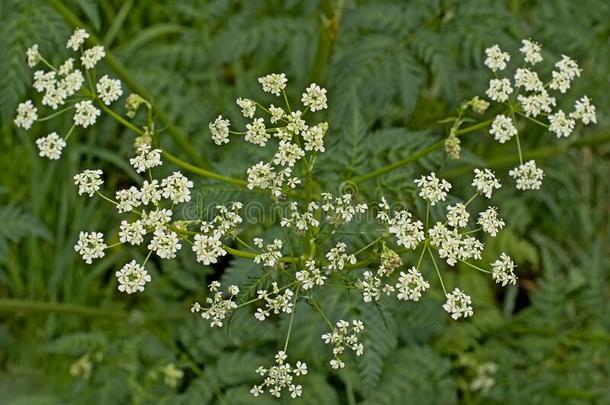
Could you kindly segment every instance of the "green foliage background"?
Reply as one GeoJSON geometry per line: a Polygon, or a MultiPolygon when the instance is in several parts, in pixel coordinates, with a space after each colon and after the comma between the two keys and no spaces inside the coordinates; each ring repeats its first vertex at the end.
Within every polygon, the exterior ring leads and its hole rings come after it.
{"type": "MultiPolygon", "coordinates": [[[[483,49],[495,42],[514,53],[521,39],[531,37],[544,45],[546,68],[563,53],[578,59],[585,73],[563,101],[569,106],[581,93],[591,96],[598,108],[598,125],[576,133],[571,147],[536,128],[528,128],[523,137],[527,150],[543,162],[547,176],[541,193],[517,193],[507,185],[496,198],[509,227],[488,244],[489,259],[505,249],[516,257],[520,280],[517,287],[500,290],[480,274],[463,268],[446,275],[449,285],[461,285],[474,297],[475,317],[463,322],[452,322],[442,310],[438,285],[421,303],[365,305],[356,297],[346,302],[329,293],[322,302],[333,317],[358,309],[366,325],[366,355],[338,374],[329,370],[320,338],[324,325],[312,311],[297,311],[291,355],[308,362],[311,372],[304,381],[304,397],[293,403],[345,404],[597,404],[610,403],[610,259],[610,166],[609,127],[610,3],[605,0],[411,0],[407,1],[241,0],[120,1],[116,0],[2,0],[0,10],[0,402],[10,404],[156,403],[239,404],[269,403],[269,397],[253,399],[247,391],[256,380],[253,368],[268,363],[284,336],[286,321],[259,324],[247,311],[237,312],[228,331],[212,330],[187,310],[212,278],[246,281],[258,271],[252,265],[235,258],[219,268],[203,267],[186,254],[175,261],[152,264],[153,284],[135,298],[117,293],[113,271],[139,252],[117,247],[92,266],[86,266],[72,251],[80,229],[111,232],[119,222],[100,201],[79,199],[70,178],[82,167],[103,166],[111,187],[137,178],[125,160],[134,135],[107,118],[93,128],[76,134],[60,162],[38,159],[33,140],[55,129],[67,130],[68,121],[35,126],[31,132],[18,131],[11,125],[17,103],[30,96],[31,74],[24,61],[25,48],[35,42],[53,62],[65,57],[65,41],[76,22],[97,35],[116,58],[106,69],[136,91],[152,94],[165,147],[188,160],[202,160],[219,171],[239,178],[260,153],[235,141],[221,149],[211,143],[206,124],[220,112],[240,123],[235,97],[264,97],[255,79],[269,72],[285,72],[289,78],[289,95],[296,98],[312,79],[329,88],[329,150],[319,163],[316,175],[329,191],[337,191],[345,180],[405,157],[440,139],[444,131],[435,122],[453,113],[461,100],[483,93],[489,74],[482,65],[483,49]],[[495,384],[487,393],[470,389],[478,363],[496,362],[495,384]],[[172,362],[186,373],[176,390],[165,385],[159,369],[172,362]],[[72,378],[69,367],[85,354],[94,362],[90,378],[72,378]]],[[[516,162],[516,151],[493,143],[485,130],[464,136],[463,160],[447,163],[439,151],[411,165],[360,185],[359,195],[411,201],[413,177],[422,171],[440,168],[461,189],[473,164],[495,167],[508,185],[507,169],[516,162]]],[[[198,193],[216,202],[246,197],[237,190],[198,178],[198,193]]]]}

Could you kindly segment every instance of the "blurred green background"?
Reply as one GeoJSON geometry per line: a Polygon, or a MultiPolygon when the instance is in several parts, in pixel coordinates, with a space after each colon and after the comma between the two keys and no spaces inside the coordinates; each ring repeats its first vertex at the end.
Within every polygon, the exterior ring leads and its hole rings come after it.
{"type": "MultiPolygon", "coordinates": [[[[320,180],[332,193],[345,180],[405,157],[440,138],[444,130],[435,122],[452,114],[460,101],[483,93],[490,73],[482,66],[483,49],[496,42],[514,54],[522,38],[530,37],[543,45],[547,72],[562,53],[578,59],[584,74],[559,104],[569,108],[580,95],[589,95],[598,108],[598,122],[562,141],[531,125],[522,134],[525,149],[547,172],[542,192],[516,193],[506,173],[517,161],[515,149],[494,143],[484,130],[464,137],[461,161],[445,163],[442,151],[429,155],[417,163],[361,185],[360,194],[373,200],[382,194],[395,201],[409,200],[415,174],[441,168],[459,190],[467,187],[472,165],[493,166],[505,184],[495,200],[508,224],[498,238],[488,243],[486,260],[505,250],[515,256],[520,279],[517,286],[501,290],[479,273],[461,269],[447,275],[450,284],[462,286],[474,299],[475,317],[455,323],[444,312],[438,286],[419,303],[382,302],[379,307],[362,305],[357,296],[347,303],[325,296],[327,310],[339,315],[348,307],[358,308],[367,327],[364,338],[366,354],[338,374],[327,367],[320,336],[325,325],[308,311],[297,312],[291,355],[308,362],[311,372],[304,380],[304,397],[292,403],[323,404],[610,404],[610,259],[610,164],[609,127],[610,3],[606,0],[452,0],[370,1],[278,0],[166,1],[102,0],[4,0],[0,2],[0,402],[4,404],[270,404],[269,396],[253,399],[248,392],[257,379],[253,369],[269,362],[285,336],[286,320],[259,324],[247,310],[236,314],[228,331],[213,330],[187,310],[193,301],[201,300],[209,280],[246,281],[253,264],[232,258],[213,268],[196,263],[188,251],[174,261],[150,263],[153,281],[143,294],[128,296],[118,293],[113,272],[131,257],[143,259],[139,251],[118,247],[89,267],[72,251],[79,230],[98,230],[114,236],[119,219],[103,202],[79,198],[71,179],[81,168],[103,167],[109,189],[138,179],[127,163],[134,135],[105,117],[92,128],[74,134],[60,162],[38,158],[34,140],[50,132],[69,129],[69,118],[38,124],[29,132],[14,129],[12,121],[17,103],[33,96],[24,51],[34,42],[51,62],[64,60],[66,39],[75,25],[88,28],[109,49],[103,71],[120,78],[130,90],[150,96],[157,108],[156,119],[164,147],[180,156],[237,177],[265,153],[234,141],[222,149],[212,145],[206,124],[221,112],[241,125],[235,97],[264,97],[255,79],[270,72],[285,72],[289,79],[288,94],[295,99],[311,80],[329,88],[327,153],[318,166],[320,180]],[[172,366],[182,371],[182,378],[172,379],[172,366]]],[[[206,201],[248,200],[239,191],[202,179],[194,179],[206,201]]]]}

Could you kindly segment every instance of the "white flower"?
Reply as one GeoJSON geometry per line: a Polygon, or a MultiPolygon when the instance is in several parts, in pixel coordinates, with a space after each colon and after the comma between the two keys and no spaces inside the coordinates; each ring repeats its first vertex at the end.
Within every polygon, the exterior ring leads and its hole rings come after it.
{"type": "Polygon", "coordinates": [[[66,145],[65,139],[60,138],[56,132],[53,132],[45,137],[40,138],[35,141],[39,149],[39,157],[47,157],[52,160],[58,160],[61,156],[62,150],[66,145]]]}
{"type": "Polygon", "coordinates": [[[388,228],[388,233],[395,235],[397,244],[408,249],[415,249],[421,241],[425,240],[423,229],[424,225],[421,221],[412,219],[412,214],[406,210],[401,210],[393,213],[392,217],[387,217],[385,221],[388,228]]]}
{"type": "Polygon", "coordinates": [[[269,139],[270,139],[270,135],[266,131],[266,129],[263,118],[254,119],[252,123],[246,125],[247,131],[245,137],[246,141],[262,147],[264,147],[269,139]]]}
{"type": "Polygon", "coordinates": [[[473,309],[471,305],[471,298],[467,295],[457,288],[455,288],[452,293],[447,293],[446,296],[447,300],[443,307],[451,316],[452,318],[457,320],[461,317],[468,317],[473,315],[473,309]]]}
{"type": "Polygon", "coordinates": [[[586,96],[585,96],[575,102],[575,111],[570,114],[571,117],[575,119],[582,119],[583,124],[587,125],[590,123],[597,123],[596,116],[596,107],[592,104],[590,99],[586,96]]]}
{"type": "Polygon", "coordinates": [[[576,78],[576,77],[580,77],[581,70],[578,65],[576,61],[565,55],[562,55],[562,59],[554,65],[559,69],[560,74],[567,78],[568,80],[572,80],[576,78]]]}
{"type": "Polygon", "coordinates": [[[81,57],[81,61],[83,65],[87,69],[93,69],[97,63],[105,56],[105,51],[103,46],[98,45],[84,51],[81,57]]]}
{"type": "Polygon", "coordinates": [[[482,169],[475,168],[474,170],[475,176],[473,180],[472,185],[476,188],[477,192],[483,195],[487,198],[491,198],[494,189],[498,189],[502,186],[497,179],[493,171],[486,169],[480,170],[482,169]]]}
{"type": "Polygon", "coordinates": [[[545,89],[539,93],[528,96],[519,95],[517,98],[524,112],[527,117],[534,117],[538,116],[541,112],[550,113],[552,109],[556,104],[555,98],[550,96],[545,89]]]}
{"type": "Polygon", "coordinates": [[[88,169],[74,176],[75,185],[79,186],[79,195],[87,194],[91,198],[100,188],[103,183],[101,177],[103,173],[102,170],[90,170],[88,169]]]}
{"type": "Polygon", "coordinates": [[[431,228],[428,233],[431,245],[438,248],[439,257],[443,258],[449,266],[454,266],[458,260],[465,260],[473,258],[480,260],[482,251],[484,247],[483,243],[473,237],[459,233],[457,229],[450,230],[444,225],[438,222],[431,228]]]}
{"type": "Polygon", "coordinates": [[[219,115],[214,122],[209,124],[209,128],[211,132],[213,141],[217,145],[221,145],[229,142],[229,131],[230,123],[228,119],[223,119],[222,115],[219,115]]]}
{"type": "Polygon", "coordinates": [[[270,187],[274,180],[275,174],[273,168],[268,164],[261,161],[257,164],[251,167],[247,170],[248,178],[248,183],[247,187],[250,189],[257,188],[265,189],[270,187]]]}
{"type": "Polygon", "coordinates": [[[477,223],[481,226],[484,232],[488,233],[492,236],[496,236],[498,231],[502,229],[505,225],[504,221],[498,218],[497,208],[493,207],[488,207],[486,210],[480,213],[477,223]]]}
{"type": "Polygon", "coordinates": [[[332,350],[334,358],[330,360],[330,364],[333,369],[337,369],[345,367],[345,363],[338,357],[344,352],[346,348],[350,349],[358,356],[362,355],[363,351],[363,345],[359,341],[358,335],[364,330],[364,324],[359,320],[353,320],[351,330],[350,327],[350,323],[344,320],[339,320],[331,331],[323,334],[321,338],[325,343],[333,346],[332,350]]]}
{"type": "Polygon", "coordinates": [[[280,107],[275,107],[272,103],[269,108],[270,114],[271,112],[271,117],[270,119],[271,123],[276,123],[281,120],[284,116],[285,114],[284,110],[280,107]]]}
{"type": "Polygon", "coordinates": [[[227,254],[223,247],[222,243],[218,237],[214,236],[210,236],[199,234],[195,234],[192,249],[196,255],[196,260],[203,263],[205,266],[213,263],[217,263],[218,258],[227,254]]]}
{"type": "Polygon", "coordinates": [[[287,79],[284,73],[279,74],[270,74],[266,76],[259,78],[258,81],[262,85],[263,91],[279,96],[281,92],[286,87],[287,79]]]}
{"type": "Polygon", "coordinates": [[[138,173],[142,173],[146,170],[162,165],[161,156],[161,149],[151,149],[151,145],[144,143],[139,145],[137,149],[137,155],[129,160],[130,163],[138,173]]]}
{"type": "Polygon", "coordinates": [[[296,385],[292,384],[289,386],[289,390],[291,397],[292,398],[296,398],[301,396],[302,394],[302,386],[300,385],[296,385]]]}
{"type": "Polygon", "coordinates": [[[316,285],[319,286],[324,285],[326,278],[322,273],[320,269],[316,267],[314,260],[308,260],[305,264],[306,270],[297,271],[295,275],[297,280],[301,283],[301,287],[305,290],[308,290],[312,288],[316,285]]]}
{"type": "Polygon", "coordinates": [[[142,185],[140,193],[140,197],[142,204],[147,205],[150,203],[155,204],[161,200],[162,195],[162,191],[159,187],[158,179],[157,181],[156,179],[151,181],[145,180],[142,185]]]}
{"type": "Polygon", "coordinates": [[[34,44],[29,48],[27,49],[26,53],[27,63],[29,67],[33,67],[40,62],[41,58],[41,56],[38,49],[38,44],[34,44]]]}
{"type": "Polygon", "coordinates": [[[101,77],[96,86],[98,95],[105,105],[109,105],[113,102],[117,100],[123,93],[121,86],[121,82],[118,80],[109,78],[108,75],[103,75],[105,76],[101,77]]]}
{"type": "Polygon", "coordinates": [[[107,246],[104,242],[102,233],[94,232],[83,232],[81,231],[79,235],[79,239],[77,243],[74,247],[75,251],[80,254],[87,264],[91,264],[93,259],[104,257],[104,250],[107,246]]]}
{"type": "MultiPolygon", "coordinates": [[[[258,264],[263,263],[264,266],[273,267],[278,263],[282,256],[281,250],[283,247],[283,242],[279,239],[275,239],[274,241],[266,246],[266,251],[256,256],[253,261],[258,264]]],[[[257,246],[262,247],[262,242],[257,246]]]]}
{"type": "Polygon", "coordinates": [[[65,96],[69,97],[73,95],[80,90],[84,82],[84,76],[80,70],[75,70],[67,73],[66,75],[59,83],[60,90],[62,90],[65,96]]]}
{"type": "Polygon", "coordinates": [[[514,272],[515,266],[514,262],[510,258],[509,256],[504,253],[502,253],[499,259],[492,263],[492,277],[496,283],[500,284],[503,286],[510,284],[515,285],[517,278],[514,272]]]}
{"type": "Polygon", "coordinates": [[[356,282],[355,287],[360,290],[363,297],[364,302],[378,301],[381,297],[382,289],[390,295],[393,291],[394,287],[386,284],[383,288],[382,286],[381,279],[373,274],[371,271],[365,271],[363,274],[363,278],[359,278],[356,282]]]}
{"type": "Polygon", "coordinates": [[[94,124],[95,124],[97,117],[101,114],[100,110],[94,107],[92,101],[88,100],[84,100],[75,104],[75,113],[73,118],[75,125],[85,128],[94,124]]]}
{"type": "Polygon", "coordinates": [[[176,257],[176,253],[182,246],[179,242],[178,235],[174,232],[163,228],[159,228],[154,231],[152,239],[148,246],[148,249],[155,252],[161,259],[172,259],[176,257]]]}
{"type": "Polygon", "coordinates": [[[38,118],[37,112],[37,108],[33,105],[31,100],[28,100],[19,104],[17,108],[17,115],[14,121],[15,125],[22,128],[26,130],[30,129],[32,125],[38,118]]]}
{"type": "Polygon", "coordinates": [[[511,118],[507,117],[501,114],[495,117],[490,130],[490,134],[494,135],[494,139],[501,143],[505,143],[518,133],[511,118]]]}
{"type": "Polygon", "coordinates": [[[563,111],[560,110],[554,114],[549,115],[548,118],[550,123],[549,128],[550,131],[555,133],[558,138],[564,137],[568,137],[573,131],[575,126],[575,122],[573,118],[568,118],[563,111]]]}
{"type": "Polygon", "coordinates": [[[328,129],[328,123],[324,122],[310,127],[305,131],[302,132],[302,136],[304,141],[304,146],[305,150],[310,151],[325,152],[324,141],[324,137],[328,129]]]}
{"type": "Polygon", "coordinates": [[[522,42],[522,47],[519,49],[524,56],[524,60],[528,63],[533,65],[542,61],[543,59],[541,53],[541,46],[536,42],[530,40],[524,39],[522,42]]]}
{"type": "Polygon", "coordinates": [[[410,268],[407,273],[401,272],[396,286],[398,300],[407,300],[418,301],[421,297],[423,292],[430,287],[429,283],[424,280],[420,272],[419,273],[415,267],[410,268]]]}
{"type": "Polygon", "coordinates": [[[531,160],[509,171],[510,176],[516,179],[516,188],[520,190],[527,190],[531,189],[536,190],[540,189],[544,173],[542,169],[538,169],[534,160],[531,160]]]}
{"type": "Polygon", "coordinates": [[[117,209],[119,213],[127,212],[132,210],[137,207],[141,204],[140,200],[141,196],[141,192],[135,187],[133,186],[128,189],[117,190],[115,195],[117,202],[117,209]]]}
{"type": "Polygon", "coordinates": [[[65,76],[72,72],[74,68],[74,60],[73,58],[69,58],[64,61],[64,63],[60,65],[59,70],[58,68],[59,75],[64,76],[65,76]]]}
{"type": "Polygon", "coordinates": [[[329,262],[326,268],[329,272],[337,270],[342,270],[346,263],[354,264],[358,261],[354,255],[349,255],[346,253],[347,249],[347,245],[343,242],[339,242],[335,247],[331,248],[329,252],[326,254],[326,258],[329,262]]]}
{"type": "Polygon", "coordinates": [[[168,198],[175,204],[186,202],[191,200],[190,190],[193,186],[193,182],[179,172],[173,172],[173,174],[162,180],[161,185],[163,189],[163,197],[168,198]]]}
{"type": "Polygon", "coordinates": [[[255,112],[256,106],[255,102],[249,99],[245,99],[239,98],[235,101],[241,109],[242,113],[243,116],[247,118],[253,118],[255,112]]]}
{"type": "Polygon", "coordinates": [[[279,144],[278,149],[275,155],[273,160],[274,164],[284,166],[288,166],[292,167],[297,161],[305,155],[305,153],[298,145],[293,143],[289,141],[281,140],[279,144]]]}
{"type": "Polygon", "coordinates": [[[210,291],[212,294],[212,298],[207,298],[206,302],[211,306],[202,310],[200,303],[194,304],[191,310],[194,313],[198,313],[201,311],[201,317],[206,320],[211,319],[210,323],[211,327],[222,327],[224,319],[234,310],[237,308],[237,304],[233,300],[237,287],[231,285],[228,290],[231,295],[228,299],[225,299],[220,291],[221,284],[217,281],[213,281],[209,286],[210,291]]]}
{"type": "Polygon", "coordinates": [[[494,101],[500,102],[504,102],[508,100],[509,96],[513,91],[510,81],[506,78],[502,79],[491,79],[489,83],[489,87],[485,94],[494,101]]]}
{"type": "Polygon", "coordinates": [[[504,52],[500,49],[498,45],[494,45],[486,49],[485,52],[486,54],[485,65],[493,71],[501,70],[505,69],[510,59],[510,55],[506,52],[504,52]]]}
{"type": "Polygon", "coordinates": [[[147,233],[145,228],[140,220],[130,223],[124,220],[120,223],[119,239],[121,243],[129,243],[132,245],[138,245],[142,243],[144,239],[143,238],[147,233]]]}
{"type": "Polygon", "coordinates": [[[313,82],[306,90],[303,94],[301,100],[304,106],[308,107],[313,112],[327,108],[327,104],[326,89],[322,88],[313,82]]]}
{"type": "Polygon", "coordinates": [[[129,294],[144,291],[144,287],[146,283],[151,281],[151,277],[147,272],[144,267],[139,264],[134,260],[124,265],[122,269],[116,272],[115,275],[119,283],[118,288],[119,291],[129,294]]]}
{"type": "Polygon", "coordinates": [[[523,87],[527,91],[542,91],[544,87],[543,83],[539,78],[536,72],[523,68],[517,68],[515,75],[515,86],[519,88],[519,87],[523,87]]]}
{"type": "Polygon", "coordinates": [[[83,29],[77,28],[69,39],[68,39],[66,47],[73,50],[73,51],[77,51],[83,44],[86,39],[89,38],[89,34],[83,29]]]}
{"type": "Polygon", "coordinates": [[[571,83],[575,78],[580,76],[581,71],[578,66],[577,62],[570,58],[562,54],[562,59],[555,64],[559,71],[552,71],[552,79],[549,85],[550,89],[558,90],[562,93],[564,93],[571,87],[571,83]]]}
{"type": "Polygon", "coordinates": [[[414,181],[418,188],[420,189],[419,196],[430,202],[432,206],[436,205],[439,201],[443,201],[446,199],[447,193],[451,188],[451,184],[445,180],[437,178],[434,172],[427,176],[424,176],[414,181]]]}
{"type": "Polygon", "coordinates": [[[465,205],[462,203],[456,203],[455,205],[451,205],[447,206],[447,221],[449,225],[455,228],[461,228],[467,226],[470,215],[467,210],[465,205]]]}
{"type": "Polygon", "coordinates": [[[46,72],[40,70],[35,71],[33,76],[34,80],[33,82],[33,86],[36,91],[41,92],[54,88],[57,81],[56,72],[52,71],[46,72]]]}
{"type": "Polygon", "coordinates": [[[305,121],[302,118],[302,112],[298,110],[290,113],[286,118],[288,120],[287,129],[288,131],[286,140],[291,140],[290,133],[297,135],[304,131],[308,128],[305,121]]]}
{"type": "Polygon", "coordinates": [[[276,354],[275,359],[276,365],[269,368],[259,367],[256,369],[256,373],[266,377],[262,385],[254,385],[250,392],[256,397],[264,393],[264,388],[268,387],[271,395],[277,398],[281,397],[283,389],[288,388],[291,398],[296,398],[302,396],[302,386],[293,383],[294,378],[307,373],[307,367],[305,363],[298,361],[296,367],[292,368],[290,364],[285,362],[287,356],[282,350],[276,354]]]}
{"type": "Polygon", "coordinates": [[[171,210],[167,209],[156,209],[146,212],[145,210],[142,214],[142,222],[147,226],[155,229],[164,228],[171,220],[173,214],[171,210]]]}

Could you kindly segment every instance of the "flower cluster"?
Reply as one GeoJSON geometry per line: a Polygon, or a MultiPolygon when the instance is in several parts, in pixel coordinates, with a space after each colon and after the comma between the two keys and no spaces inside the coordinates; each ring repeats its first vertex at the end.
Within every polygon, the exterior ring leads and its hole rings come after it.
{"type": "Polygon", "coordinates": [[[446,296],[447,301],[442,307],[450,314],[452,318],[457,320],[461,317],[468,317],[473,315],[473,309],[471,305],[471,298],[459,289],[455,288],[451,293],[447,293],[446,296]]]}
{"type": "Polygon", "coordinates": [[[254,386],[250,392],[256,397],[264,393],[265,389],[269,389],[269,393],[276,398],[280,398],[283,390],[287,388],[290,394],[291,398],[296,398],[302,395],[302,386],[298,384],[293,384],[294,377],[306,375],[308,371],[306,363],[298,361],[293,368],[289,363],[285,362],[287,358],[287,354],[283,351],[279,351],[275,356],[276,365],[269,368],[259,367],[256,369],[256,373],[263,377],[265,377],[262,384],[254,386]]]}
{"type": "Polygon", "coordinates": [[[597,122],[595,107],[586,95],[577,100],[571,113],[556,108],[558,104],[557,93],[564,94],[569,90],[573,81],[581,75],[581,70],[575,60],[565,55],[557,62],[549,80],[544,82],[532,67],[543,60],[541,45],[529,39],[524,39],[519,50],[523,58],[524,66],[516,69],[513,77],[499,77],[500,72],[506,71],[511,58],[509,53],[502,51],[497,44],[486,49],[485,65],[494,72],[495,78],[491,79],[486,94],[491,100],[503,104],[505,111],[495,116],[489,133],[500,143],[505,143],[516,137],[520,162],[519,166],[508,172],[516,181],[516,189],[527,190],[539,189],[542,183],[543,171],[537,168],[534,161],[524,162],[519,141],[517,117],[544,127],[559,138],[568,137],[574,132],[578,119],[585,125],[597,122]],[[545,116],[549,124],[539,120],[538,116],[545,116]]]}
{"type": "Polygon", "coordinates": [[[321,337],[325,344],[332,345],[333,360],[332,358],[329,363],[333,369],[345,368],[345,364],[340,356],[344,353],[346,348],[350,349],[358,356],[362,355],[364,351],[364,346],[359,341],[358,336],[364,329],[364,324],[359,320],[353,320],[350,329],[350,323],[344,320],[339,320],[330,332],[324,333],[321,337]]]}
{"type": "Polygon", "coordinates": [[[98,102],[107,107],[121,97],[123,93],[120,81],[112,78],[107,75],[102,76],[94,86],[91,77],[95,77],[94,70],[98,62],[105,57],[105,51],[103,47],[98,45],[88,49],[82,49],[89,35],[84,29],[76,29],[67,42],[66,48],[80,53],[80,58],[69,57],[58,66],[51,65],[42,55],[37,44],[32,45],[26,52],[26,59],[29,67],[33,68],[42,63],[48,70],[36,70],[33,75],[33,87],[35,91],[42,94],[41,104],[53,110],[63,109],[46,117],[39,118],[37,109],[31,99],[19,104],[14,124],[28,131],[36,121],[42,121],[65,113],[74,109],[73,125],[65,136],[61,137],[57,132],[53,132],[44,137],[39,138],[36,142],[40,156],[55,160],[59,159],[70,135],[76,127],[87,128],[95,124],[101,112],[93,103],[98,102]]]}
{"type": "MultiPolygon", "coordinates": [[[[264,148],[272,138],[276,138],[278,143],[276,153],[267,161],[260,161],[247,169],[248,188],[269,190],[274,198],[278,199],[297,187],[303,181],[293,173],[295,165],[303,160],[307,170],[311,170],[310,163],[318,152],[324,152],[324,137],[328,129],[328,124],[324,122],[309,124],[304,120],[308,111],[315,112],[327,108],[326,90],[313,83],[306,90],[301,99],[305,110],[292,110],[288,104],[285,109],[272,104],[266,107],[250,99],[238,98],[236,102],[245,118],[253,120],[246,125],[246,132],[230,131],[231,122],[220,114],[209,126],[213,141],[219,146],[228,143],[231,135],[244,135],[245,141],[264,148]],[[264,117],[254,117],[259,110],[269,115],[269,120],[273,127],[267,127],[264,117]]],[[[264,91],[275,96],[285,95],[287,80],[286,75],[273,73],[258,79],[264,91]]]]}
{"type": "Polygon", "coordinates": [[[255,314],[256,319],[263,321],[268,318],[271,314],[292,313],[294,304],[293,304],[292,300],[294,293],[290,288],[280,288],[276,282],[273,282],[271,291],[263,290],[257,290],[258,300],[264,301],[266,307],[258,308],[255,314]]]}
{"type": "Polygon", "coordinates": [[[206,298],[206,303],[210,306],[204,308],[197,302],[194,303],[191,308],[191,312],[200,314],[203,319],[210,320],[210,327],[222,327],[225,319],[231,312],[237,308],[237,305],[234,300],[235,296],[239,293],[239,288],[233,284],[227,288],[228,296],[226,299],[224,294],[220,291],[221,285],[218,281],[213,281],[208,287],[213,297],[206,298]]]}

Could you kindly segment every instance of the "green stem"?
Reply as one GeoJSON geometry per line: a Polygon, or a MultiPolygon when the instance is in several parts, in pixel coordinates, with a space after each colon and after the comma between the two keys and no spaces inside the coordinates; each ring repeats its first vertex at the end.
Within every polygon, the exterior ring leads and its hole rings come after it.
{"type": "Polygon", "coordinates": [[[479,271],[490,274],[491,272],[491,271],[483,269],[477,266],[466,261],[461,261],[461,263],[465,264],[479,271]]]}
{"type": "MultiPolygon", "coordinates": [[[[367,174],[353,178],[351,181],[357,184],[370,180],[384,174],[392,171],[416,161],[440,148],[444,144],[444,140],[441,140],[423,149],[408,157],[398,161],[375,170],[367,174]]],[[[456,131],[456,135],[461,135],[485,128],[490,125],[493,120],[490,119],[456,131]]]]}
{"type": "Polygon", "coordinates": [[[46,121],[62,114],[74,108],[74,105],[72,105],[68,107],[52,114],[45,117],[40,118],[35,121],[39,122],[46,121]]]}
{"type": "Polygon", "coordinates": [[[295,294],[295,298],[293,302],[293,306],[290,318],[287,334],[283,350],[285,354],[286,353],[291,334],[294,317],[296,310],[296,306],[299,295],[299,290],[300,286],[297,286],[297,288],[295,294]]]}
{"type": "Polygon", "coordinates": [[[322,0],[320,4],[322,9],[321,22],[321,27],[316,48],[316,53],[313,59],[313,64],[310,71],[310,82],[314,82],[320,84],[324,82],[327,68],[331,59],[333,49],[339,31],[342,12],[345,2],[344,0],[339,0],[337,6],[334,5],[332,0],[322,0]]]}
{"type": "Polygon", "coordinates": [[[333,326],[331,321],[329,319],[324,313],[320,307],[313,298],[314,297],[310,295],[309,298],[309,300],[311,303],[316,309],[327,323],[330,329],[329,331],[331,331],[333,330],[333,326]]]}
{"type": "MultiPolygon", "coordinates": [[[[229,253],[235,256],[252,259],[259,255],[257,253],[247,252],[232,248],[228,246],[223,246],[223,250],[224,249],[229,253]]],[[[282,257],[278,260],[282,262],[292,263],[296,263],[300,262],[301,259],[298,257],[282,257]]]]}
{"type": "Polygon", "coordinates": [[[424,242],[424,245],[417,263],[416,269],[419,270],[421,263],[423,259],[425,253],[427,249],[427,242],[428,241],[424,242]]]}
{"type": "Polygon", "coordinates": [[[445,295],[447,295],[447,291],[444,284],[440,271],[437,265],[432,252],[430,248],[428,247],[427,249],[431,258],[436,271],[438,277],[445,295]]]}
{"type": "MultiPolygon", "coordinates": [[[[563,142],[559,143],[553,146],[539,148],[528,151],[523,156],[524,160],[537,159],[544,159],[564,153],[571,147],[578,148],[602,144],[610,142],[610,132],[608,132],[577,139],[569,143],[563,142]]],[[[519,162],[519,156],[506,156],[493,159],[487,162],[487,167],[494,168],[499,168],[509,166],[519,162]]],[[[445,172],[445,178],[454,178],[466,174],[472,170],[473,165],[467,164],[461,167],[445,172]]]]}
{"type": "Polygon", "coordinates": [[[379,237],[368,244],[353,254],[355,255],[355,256],[364,251],[378,242],[383,239],[383,236],[381,236],[379,237]]]}
{"type": "Polygon", "coordinates": [[[243,180],[227,176],[221,175],[217,173],[207,170],[184,161],[178,158],[166,151],[163,151],[162,154],[165,160],[194,174],[224,182],[230,184],[235,185],[239,187],[247,188],[247,182],[243,180]]]}

